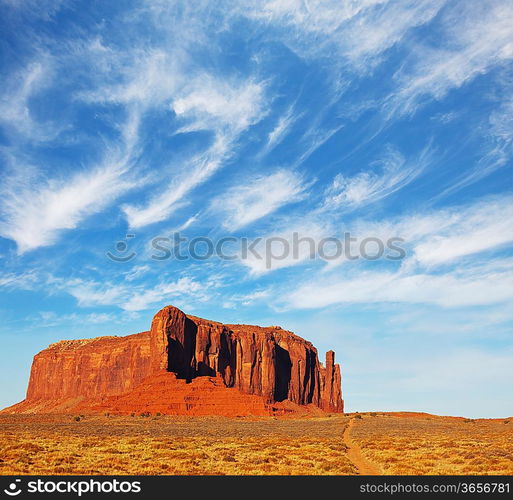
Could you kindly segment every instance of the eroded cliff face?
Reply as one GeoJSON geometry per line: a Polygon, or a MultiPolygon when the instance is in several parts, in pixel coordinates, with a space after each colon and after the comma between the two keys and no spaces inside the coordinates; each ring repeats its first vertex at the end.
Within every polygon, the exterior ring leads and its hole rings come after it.
{"type": "Polygon", "coordinates": [[[92,339],[57,342],[34,356],[27,394],[27,400],[44,399],[48,400],[124,393],[139,384],[150,372],[150,356],[149,331],[125,337],[103,337],[92,339]]]}
{"type": "Polygon", "coordinates": [[[12,408],[14,412],[46,408],[68,408],[73,405],[85,409],[111,410],[126,412],[158,407],[161,413],[184,414],[243,414],[245,403],[249,414],[269,414],[287,404],[315,406],[326,411],[343,412],[339,364],[335,364],[333,350],[327,353],[325,367],[320,363],[314,346],[309,342],[279,327],[264,327],[245,325],[227,325],[187,315],[175,307],[169,306],[156,313],[150,331],[126,337],[104,337],[95,339],[60,342],[37,354],[34,359],[26,400],[12,408]],[[239,401],[237,409],[231,408],[229,403],[231,399],[239,401]],[[238,390],[239,396],[227,389],[238,390]]]}
{"type": "Polygon", "coordinates": [[[263,327],[247,325],[223,324],[186,315],[175,307],[169,306],[158,312],[153,321],[150,335],[153,369],[164,369],[176,373],[178,377],[189,381],[199,376],[220,376],[227,387],[235,387],[244,393],[260,395],[269,403],[287,400],[300,405],[312,404],[326,410],[338,412],[343,411],[341,392],[340,367],[334,363],[334,351],[327,352],[325,368],[320,364],[316,348],[309,342],[294,334],[279,327],[263,327]]]}

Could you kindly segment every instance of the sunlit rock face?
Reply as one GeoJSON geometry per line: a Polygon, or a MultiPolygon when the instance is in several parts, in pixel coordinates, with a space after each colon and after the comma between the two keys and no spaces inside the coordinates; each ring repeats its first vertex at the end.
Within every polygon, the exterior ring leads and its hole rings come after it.
{"type": "Polygon", "coordinates": [[[223,324],[188,315],[174,306],[167,306],[157,313],[153,319],[150,331],[124,337],[101,337],[92,339],[57,342],[34,357],[26,400],[8,410],[15,412],[52,412],[78,410],[95,412],[106,411],[123,414],[134,412],[159,412],[164,414],[223,415],[255,415],[282,414],[308,408],[334,412],[343,412],[340,367],[334,361],[334,351],[327,352],[325,367],[319,361],[316,349],[311,343],[292,333],[276,326],[268,327],[223,324]]]}

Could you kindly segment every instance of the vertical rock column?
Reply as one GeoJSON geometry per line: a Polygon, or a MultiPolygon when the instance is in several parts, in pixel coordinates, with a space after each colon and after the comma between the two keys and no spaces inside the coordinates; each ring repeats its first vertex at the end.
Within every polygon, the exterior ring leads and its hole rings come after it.
{"type": "Polygon", "coordinates": [[[268,404],[276,401],[275,395],[276,379],[276,350],[277,344],[270,336],[266,336],[263,342],[261,353],[262,351],[261,372],[261,394],[265,399],[268,404]]]}
{"type": "Polygon", "coordinates": [[[169,370],[177,373],[182,372],[184,367],[187,363],[185,356],[186,323],[187,317],[183,312],[173,306],[168,306],[159,311],[153,318],[150,334],[150,369],[152,373],[169,370]]]}
{"type": "Polygon", "coordinates": [[[326,365],[324,371],[323,391],[321,397],[321,406],[325,411],[343,412],[343,402],[341,396],[341,381],[340,366],[334,363],[335,357],[335,352],[330,350],[326,354],[326,365]]]}

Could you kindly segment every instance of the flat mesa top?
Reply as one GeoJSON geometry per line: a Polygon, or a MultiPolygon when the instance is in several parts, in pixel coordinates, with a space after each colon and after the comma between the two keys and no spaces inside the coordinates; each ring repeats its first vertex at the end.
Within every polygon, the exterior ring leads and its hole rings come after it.
{"type": "Polygon", "coordinates": [[[121,339],[126,340],[130,340],[133,338],[149,335],[150,331],[147,331],[134,334],[115,336],[101,336],[85,339],[63,340],[50,344],[46,350],[62,351],[73,350],[83,347],[90,346],[100,343],[106,343],[115,342],[121,339]]]}
{"type": "MultiPolygon", "coordinates": [[[[226,324],[219,322],[202,318],[192,315],[186,315],[174,306],[165,306],[157,315],[166,311],[174,310],[184,314],[187,319],[198,325],[217,326],[228,330],[233,333],[234,337],[249,335],[255,335],[258,337],[266,337],[275,339],[278,343],[291,341],[305,345],[312,349],[316,350],[312,343],[297,335],[276,325],[263,327],[262,326],[245,324],[226,324]]],[[[59,352],[72,351],[83,348],[89,347],[94,348],[102,344],[116,343],[120,340],[132,342],[137,342],[147,337],[152,332],[147,331],[129,335],[113,336],[101,336],[87,339],[67,340],[62,340],[56,343],[51,344],[45,351],[59,352]]]]}

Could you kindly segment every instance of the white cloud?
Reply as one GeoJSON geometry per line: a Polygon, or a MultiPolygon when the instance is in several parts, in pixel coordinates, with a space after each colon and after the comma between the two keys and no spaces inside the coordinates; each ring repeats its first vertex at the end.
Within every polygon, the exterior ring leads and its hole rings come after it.
{"type": "MultiPolygon", "coordinates": [[[[122,104],[133,123],[124,127],[125,140],[137,144],[139,137],[140,121],[150,109],[172,109],[176,115],[176,123],[170,123],[168,127],[179,127],[174,133],[205,131],[212,133],[212,143],[194,156],[171,160],[159,172],[159,187],[153,190],[148,199],[141,203],[127,204],[122,207],[131,228],[138,228],[167,219],[193,189],[208,180],[232,155],[240,134],[263,117],[266,111],[264,84],[249,78],[232,78],[206,73],[191,58],[186,49],[189,41],[174,36],[171,40],[163,40],[160,48],[149,50],[135,47],[128,51],[115,50],[105,46],[101,40],[95,39],[84,48],[86,56],[94,60],[97,71],[92,81],[93,88],[78,94],[82,100],[92,103],[122,104]]],[[[201,26],[187,26],[185,31],[200,30],[201,26]]],[[[164,15],[166,9],[162,5],[157,10],[164,15]]]]}
{"type": "Polygon", "coordinates": [[[245,129],[261,119],[265,112],[264,87],[252,81],[230,84],[225,80],[211,77],[201,76],[181,91],[182,97],[177,98],[172,105],[179,119],[184,122],[180,130],[184,132],[203,130],[210,130],[214,135],[214,142],[207,150],[190,159],[175,175],[166,188],[155,195],[145,205],[125,205],[123,209],[127,217],[130,227],[135,228],[166,220],[173,211],[192,190],[210,178],[233,153],[238,137],[245,129]]]}
{"type": "MultiPolygon", "coordinates": [[[[26,166],[22,148],[16,147],[6,150],[11,166],[4,183],[0,188],[0,235],[15,241],[20,254],[40,247],[54,244],[62,231],[76,228],[88,217],[103,210],[128,190],[142,186],[146,181],[131,171],[138,154],[139,130],[142,110],[141,106],[131,105],[126,108],[125,119],[119,127],[119,138],[107,141],[99,163],[85,168],[71,168],[73,174],[49,177],[41,172],[45,169],[26,166]]],[[[6,109],[4,119],[13,124],[28,139],[48,140],[48,129],[33,121],[30,111],[29,100],[44,85],[48,83],[48,67],[40,63],[35,63],[15,77],[21,79],[17,91],[15,85],[7,97],[15,96],[12,102],[3,102],[2,107],[6,109]]],[[[102,102],[122,98],[104,88],[102,96],[85,93],[79,96],[85,100],[97,100],[102,102]]],[[[100,48],[96,42],[90,52],[81,53],[85,60],[92,58],[100,48]]]]}
{"type": "Polygon", "coordinates": [[[303,195],[306,187],[301,176],[289,170],[281,169],[269,175],[263,175],[245,180],[243,184],[228,189],[212,202],[212,209],[224,217],[222,224],[227,231],[235,231],[274,212],[285,205],[299,200],[303,195]]]}
{"type": "Polygon", "coordinates": [[[30,97],[35,94],[44,81],[46,72],[41,62],[35,62],[13,75],[7,85],[7,92],[3,93],[0,99],[0,114],[2,121],[7,122],[12,126],[23,131],[27,131],[31,128],[33,124],[28,104],[30,97]]]}
{"type": "Polygon", "coordinates": [[[339,28],[342,23],[352,18],[367,8],[379,4],[386,3],[387,0],[363,0],[359,2],[320,0],[314,0],[307,2],[300,0],[267,0],[254,7],[250,14],[258,19],[264,19],[269,22],[280,22],[286,24],[300,26],[307,31],[318,32],[333,33],[339,28]]]}
{"type": "Polygon", "coordinates": [[[65,0],[1,0],[1,3],[13,10],[9,14],[13,15],[41,17],[45,20],[51,19],[61,8],[65,4],[65,0]]]}
{"type": "Polygon", "coordinates": [[[453,261],[459,258],[475,254],[513,242],[513,200],[509,199],[498,201],[478,204],[458,210],[447,210],[446,215],[446,223],[452,219],[452,223],[448,225],[445,229],[438,232],[434,231],[417,244],[414,249],[414,257],[421,265],[432,266],[453,261]]]}
{"type": "Polygon", "coordinates": [[[136,265],[129,271],[125,273],[124,272],[125,280],[128,281],[132,281],[137,279],[146,274],[151,269],[149,265],[136,265]]]}
{"type": "Polygon", "coordinates": [[[132,295],[122,306],[123,309],[129,311],[136,311],[148,309],[156,304],[163,304],[167,300],[177,300],[181,302],[184,297],[192,297],[200,301],[205,299],[202,293],[202,285],[195,281],[189,278],[181,278],[173,283],[162,284],[154,288],[132,295]]]}
{"type": "Polygon", "coordinates": [[[501,106],[491,114],[489,121],[490,123],[490,136],[502,144],[510,146],[513,141],[513,98],[502,101],[501,106]]]}
{"type": "Polygon", "coordinates": [[[215,78],[210,75],[199,75],[181,92],[181,96],[174,100],[172,107],[178,117],[189,122],[181,129],[185,131],[227,129],[234,133],[240,132],[261,119],[265,112],[264,105],[263,84],[252,81],[246,81],[231,83],[223,79],[215,78]]]}
{"type": "Polygon", "coordinates": [[[10,74],[6,79],[0,101],[0,124],[4,126],[4,131],[11,136],[15,135],[15,142],[22,141],[41,142],[50,141],[56,138],[66,125],[58,125],[50,120],[40,121],[35,118],[31,109],[31,100],[37,96],[51,85],[53,76],[52,58],[46,55],[42,55],[17,71],[10,74]]]}
{"type": "Polygon", "coordinates": [[[134,187],[134,182],[123,178],[124,171],[116,166],[106,166],[92,171],[76,174],[69,179],[55,179],[35,184],[30,183],[14,191],[2,189],[2,218],[0,222],[0,235],[15,241],[20,254],[39,247],[54,244],[62,230],[76,228],[86,217],[99,212],[125,191],[134,187]]]}
{"type": "Polygon", "coordinates": [[[486,143],[483,155],[476,164],[466,171],[449,187],[440,193],[439,198],[455,192],[465,187],[477,182],[493,173],[497,170],[508,165],[513,155],[513,99],[509,99],[504,101],[490,114],[488,126],[480,130],[480,134],[486,139],[486,143]]]}
{"type": "MultiPolygon", "coordinates": [[[[200,35],[204,25],[181,18],[174,8],[170,7],[175,28],[161,42],[157,48],[147,49],[136,46],[126,51],[106,47],[101,40],[95,39],[84,49],[89,57],[95,60],[95,68],[99,68],[92,81],[92,89],[80,93],[80,98],[87,102],[119,104],[123,105],[128,115],[138,119],[131,132],[132,141],[137,142],[139,134],[139,123],[148,111],[155,109],[168,109],[174,111],[177,120],[169,122],[169,128],[174,134],[201,131],[211,132],[212,137],[211,144],[190,157],[171,159],[159,172],[159,185],[144,202],[126,205],[122,207],[131,228],[138,228],[167,219],[193,189],[210,178],[232,154],[240,134],[263,117],[266,111],[265,106],[264,84],[250,78],[231,78],[223,75],[206,72],[192,57],[188,50],[189,43],[200,35]]],[[[149,6],[151,13],[157,16],[151,20],[158,25],[170,16],[165,4],[149,6]]]]}
{"type": "Polygon", "coordinates": [[[40,311],[34,320],[38,327],[48,328],[65,324],[70,324],[79,322],[83,324],[98,324],[109,323],[111,324],[119,321],[115,314],[99,313],[79,314],[75,313],[67,314],[58,314],[52,311],[40,311]]]}
{"type": "Polygon", "coordinates": [[[1,189],[1,201],[0,235],[16,242],[19,254],[39,247],[54,244],[62,230],[74,229],[87,217],[102,210],[123,193],[135,186],[136,182],[127,176],[126,160],[116,156],[109,159],[100,167],[73,175],[69,178],[39,179],[25,179],[18,174],[8,179],[1,189]]]}
{"type": "Polygon", "coordinates": [[[407,162],[403,155],[396,150],[389,147],[381,159],[370,164],[375,170],[364,171],[352,177],[348,177],[338,173],[326,194],[325,205],[326,209],[334,208],[353,209],[382,199],[403,188],[421,174],[428,162],[428,156],[425,149],[418,158],[407,162]]]}
{"type": "Polygon", "coordinates": [[[174,209],[184,203],[183,198],[196,187],[210,178],[221,166],[230,153],[229,145],[220,138],[206,151],[189,160],[184,167],[177,173],[175,177],[165,188],[161,190],[144,205],[124,205],[123,210],[131,228],[138,228],[165,220],[170,216],[174,209]]]}
{"type": "Polygon", "coordinates": [[[181,59],[176,51],[169,52],[162,49],[147,50],[136,48],[125,52],[121,52],[103,44],[102,40],[95,38],[84,48],[84,56],[95,60],[94,67],[97,71],[92,76],[92,89],[78,93],[78,97],[86,102],[103,103],[116,103],[128,106],[137,106],[143,110],[158,106],[169,102],[173,96],[186,82],[186,75],[183,69],[181,59]]]}
{"type": "Polygon", "coordinates": [[[243,305],[250,305],[256,302],[269,300],[270,292],[267,290],[260,290],[255,292],[244,295],[231,297],[232,300],[240,302],[243,305]]]}
{"type": "MultiPolygon", "coordinates": [[[[210,145],[189,157],[172,159],[158,172],[159,185],[143,203],[126,204],[122,208],[131,228],[138,228],[167,219],[192,190],[209,179],[232,156],[241,133],[261,119],[267,111],[266,107],[265,84],[250,77],[232,77],[216,72],[208,72],[193,58],[191,44],[206,43],[212,44],[212,40],[203,38],[204,30],[209,29],[207,20],[200,18],[192,20],[183,13],[192,10],[186,5],[179,7],[165,4],[153,3],[136,10],[135,17],[140,16],[148,22],[148,12],[155,29],[162,28],[163,37],[157,46],[150,49],[136,43],[127,50],[106,46],[101,39],[95,38],[82,48],[85,57],[94,62],[89,89],[78,94],[80,98],[88,103],[119,104],[123,106],[128,116],[133,117],[134,124],[131,128],[131,140],[136,144],[139,137],[139,124],[148,111],[156,109],[172,109],[177,119],[169,122],[169,128],[174,134],[203,131],[209,132],[212,137],[210,145]],[[168,29],[171,23],[175,26],[173,30],[168,29]]],[[[197,8],[207,8],[203,5],[197,8]]]]}
{"type": "Polygon", "coordinates": [[[345,229],[360,240],[369,236],[376,237],[384,241],[392,237],[401,237],[404,241],[403,246],[411,256],[403,262],[403,267],[418,266],[431,268],[447,264],[454,264],[463,258],[478,255],[484,252],[499,249],[513,242],[513,200],[509,195],[495,198],[480,200],[464,205],[449,206],[438,210],[417,210],[405,215],[380,220],[364,219],[354,219],[345,225],[345,229]]]}
{"type": "Polygon", "coordinates": [[[399,2],[382,2],[357,16],[347,29],[340,33],[338,42],[342,45],[344,54],[352,61],[362,67],[377,57],[383,52],[402,40],[406,33],[411,29],[425,24],[432,20],[444,4],[446,0],[406,0],[399,2]]]}
{"type": "Polygon", "coordinates": [[[512,59],[513,55],[513,6],[510,1],[494,0],[488,2],[477,2],[473,1],[455,2],[443,18],[444,34],[444,47],[435,48],[422,45],[417,50],[413,67],[406,65],[406,69],[399,72],[396,76],[399,88],[387,104],[390,109],[402,113],[413,113],[426,97],[440,99],[444,97],[450,90],[461,86],[494,67],[512,59]]]}
{"type": "Polygon", "coordinates": [[[320,308],[336,304],[367,303],[416,303],[433,304],[443,307],[453,307],[476,306],[503,303],[513,300],[513,269],[505,270],[483,269],[473,269],[454,271],[439,275],[422,273],[407,274],[400,272],[361,272],[357,275],[349,277],[315,280],[305,283],[284,297],[285,307],[303,309],[320,308]]]}
{"type": "MultiPolygon", "coordinates": [[[[332,266],[346,261],[343,255],[338,260],[328,262],[329,273],[318,273],[316,278],[298,285],[295,281],[292,293],[288,283],[283,283],[282,291],[274,292],[282,297],[286,308],[320,308],[336,304],[367,303],[387,303],[432,304],[444,307],[464,307],[507,303],[513,299],[513,259],[485,256],[484,252],[507,250],[513,242],[513,201],[511,197],[505,196],[490,200],[483,200],[467,205],[450,207],[441,210],[414,214],[387,220],[375,221],[357,218],[345,225],[344,229],[360,242],[367,237],[375,237],[385,242],[392,237],[404,238],[401,245],[406,251],[408,256],[397,270],[390,270],[390,266],[381,266],[376,270],[369,271],[365,262],[360,258],[357,267],[345,268],[345,276],[335,272],[332,266]]],[[[301,231],[303,236],[311,236],[318,243],[322,237],[337,236],[342,239],[339,233],[333,233],[336,224],[325,217],[325,226],[317,233],[301,231]]],[[[289,258],[275,261],[271,270],[305,262],[309,255],[301,255],[295,259],[289,258]]],[[[268,271],[264,266],[265,260],[249,260],[243,263],[250,267],[253,274],[268,271]]],[[[352,255],[359,255],[352,246],[352,255]]]]}
{"type": "Polygon", "coordinates": [[[325,57],[342,56],[359,70],[365,71],[377,61],[382,53],[400,41],[410,29],[425,24],[433,19],[444,4],[446,0],[407,0],[400,2],[384,0],[364,0],[357,2],[346,0],[313,0],[306,2],[299,0],[271,0],[254,5],[245,6],[242,14],[257,20],[263,21],[282,30],[280,34],[284,42],[297,52],[308,57],[325,57]]]}
{"type": "Polygon", "coordinates": [[[205,287],[198,282],[188,277],[182,277],[173,282],[160,283],[150,287],[143,285],[123,285],[108,283],[101,283],[93,281],[75,280],[68,281],[57,280],[56,285],[62,290],[74,297],[80,306],[84,307],[103,306],[116,306],[126,311],[132,312],[150,309],[156,307],[163,307],[171,301],[176,305],[180,305],[184,300],[193,298],[198,301],[206,300],[205,287]]]}
{"type": "MultiPolygon", "coordinates": [[[[310,264],[316,268],[320,283],[326,283],[337,266],[348,262],[349,257],[358,257],[347,270],[360,270],[362,276],[344,281],[318,296],[322,304],[327,305],[337,302],[338,286],[346,290],[343,302],[375,302],[423,302],[441,304],[458,303],[458,287],[461,287],[462,297],[465,290],[472,290],[464,300],[471,302],[470,296],[482,297],[479,291],[481,280],[470,279],[464,272],[475,273],[477,263],[489,257],[484,257],[484,253],[508,250],[513,242],[513,200],[507,196],[435,211],[426,211],[389,219],[375,220],[357,218],[346,222],[339,221],[335,212],[315,211],[300,218],[288,217],[274,232],[265,234],[253,246],[255,253],[250,252],[239,261],[254,277],[294,266],[310,264]],[[402,238],[394,243],[405,251],[406,258],[394,263],[385,260],[383,266],[378,261],[372,264],[381,268],[401,266],[398,271],[379,272],[365,275],[366,263],[362,256],[361,243],[368,237],[381,239],[386,255],[397,256],[396,251],[387,249],[389,238],[402,238]],[[340,251],[326,239],[337,237],[341,244],[340,251]],[[383,294],[390,288],[404,291],[403,295],[383,294]],[[345,240],[344,233],[349,234],[354,241],[345,240]],[[321,250],[326,258],[318,254],[321,250]]],[[[507,281],[511,276],[511,266],[495,257],[490,268],[480,264],[479,273],[488,275],[482,281],[497,280],[496,292],[488,294],[492,302],[509,296],[507,281]]],[[[366,245],[364,250],[370,254],[374,253],[374,247],[366,245]]],[[[284,285],[287,291],[278,295],[289,295],[290,285],[284,285]]],[[[306,284],[304,289],[316,290],[314,285],[306,284]]],[[[298,296],[293,302],[299,307],[300,300],[298,296]]],[[[293,290],[299,285],[294,281],[293,290]]]]}
{"type": "Polygon", "coordinates": [[[54,285],[59,287],[75,298],[80,306],[88,307],[101,305],[105,306],[122,304],[124,302],[127,291],[126,287],[122,285],[117,285],[102,284],[92,281],[86,281],[79,279],[69,280],[65,282],[57,277],[54,281],[54,285]]]}
{"type": "Polygon", "coordinates": [[[38,283],[40,283],[41,278],[38,272],[34,270],[24,272],[20,273],[0,273],[0,287],[22,289],[28,290],[36,287],[38,283]]]}
{"type": "Polygon", "coordinates": [[[264,148],[263,153],[267,153],[283,141],[293,123],[301,117],[296,115],[294,111],[294,107],[290,106],[284,114],[280,116],[273,130],[269,133],[267,138],[267,142],[264,148]]]}

